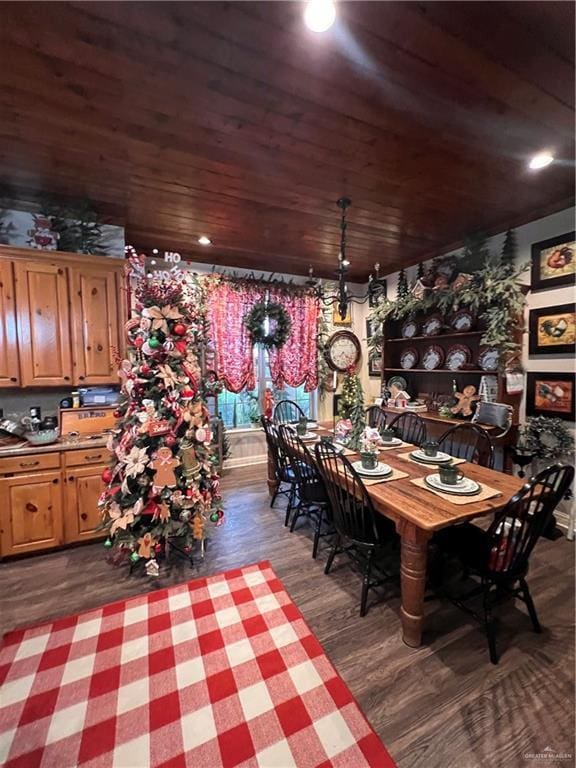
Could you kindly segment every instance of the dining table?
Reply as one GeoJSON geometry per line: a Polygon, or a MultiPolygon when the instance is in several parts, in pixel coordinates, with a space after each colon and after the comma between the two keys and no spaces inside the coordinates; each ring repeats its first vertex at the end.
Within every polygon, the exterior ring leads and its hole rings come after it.
{"type": "MultiPolygon", "coordinates": [[[[367,484],[366,489],[376,512],[393,521],[401,542],[400,571],[401,607],[400,611],[403,641],[410,647],[421,646],[425,619],[424,610],[429,542],[436,531],[474,519],[490,516],[504,507],[523,486],[523,481],[514,476],[468,462],[459,463],[458,468],[466,477],[476,481],[483,487],[493,489],[499,493],[491,498],[479,499],[469,498],[465,504],[457,503],[426,488],[415,485],[412,481],[429,475],[435,468],[409,460],[406,454],[416,447],[405,444],[397,448],[385,447],[378,459],[403,474],[401,478],[375,484],[367,484]]],[[[271,455],[268,456],[268,487],[271,495],[277,490],[278,484],[271,455]]],[[[333,435],[333,421],[317,423],[318,440],[322,435],[333,435]]],[[[348,453],[347,458],[353,461],[359,460],[359,454],[348,453]]],[[[308,452],[314,458],[313,449],[308,452]]]]}

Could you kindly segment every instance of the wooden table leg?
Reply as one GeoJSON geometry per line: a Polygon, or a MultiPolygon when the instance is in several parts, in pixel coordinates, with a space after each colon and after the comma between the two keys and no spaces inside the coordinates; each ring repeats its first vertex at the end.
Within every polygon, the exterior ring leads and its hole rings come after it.
{"type": "Polygon", "coordinates": [[[275,466],[270,452],[268,449],[267,454],[267,481],[269,493],[270,497],[273,497],[277,491],[279,486],[279,483],[276,477],[275,466]]]}
{"type": "Polygon", "coordinates": [[[420,647],[424,618],[424,599],[426,580],[428,541],[430,533],[405,520],[397,520],[397,530],[401,538],[401,617],[403,640],[409,647],[420,647]]]}

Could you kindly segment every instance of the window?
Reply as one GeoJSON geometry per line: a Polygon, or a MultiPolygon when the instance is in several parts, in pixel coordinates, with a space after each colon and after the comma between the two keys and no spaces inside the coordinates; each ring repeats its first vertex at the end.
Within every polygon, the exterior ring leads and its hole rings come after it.
{"type": "Polygon", "coordinates": [[[285,398],[295,401],[309,418],[315,418],[317,401],[316,392],[306,393],[303,385],[297,388],[288,386],[283,390],[274,389],[271,381],[267,350],[254,347],[254,365],[256,377],[256,386],[254,390],[250,391],[245,390],[236,394],[224,389],[218,397],[218,410],[227,428],[245,428],[251,426],[252,421],[259,422],[266,387],[273,390],[275,403],[285,398]]]}

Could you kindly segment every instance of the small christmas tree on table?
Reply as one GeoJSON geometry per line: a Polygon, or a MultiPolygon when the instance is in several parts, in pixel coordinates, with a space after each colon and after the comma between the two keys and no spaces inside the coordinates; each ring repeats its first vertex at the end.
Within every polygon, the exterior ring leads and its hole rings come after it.
{"type": "Polygon", "coordinates": [[[114,459],[102,476],[107,486],[100,499],[104,527],[110,535],[104,546],[116,547],[134,563],[142,559],[147,560],[147,572],[157,576],[158,570],[155,555],[165,552],[169,541],[190,555],[195,541],[204,542],[208,520],[217,525],[223,522],[222,500],[219,491],[219,479],[211,452],[210,416],[202,397],[203,386],[199,364],[200,351],[204,341],[205,326],[202,314],[203,298],[199,283],[174,270],[171,281],[147,279],[141,258],[131,257],[132,278],[136,280],[134,317],[126,324],[129,358],[121,362],[119,374],[122,380],[122,400],[116,414],[119,420],[108,445],[114,459]]]}
{"type": "Polygon", "coordinates": [[[352,366],[348,371],[344,379],[339,405],[339,412],[342,418],[351,420],[352,428],[348,437],[348,445],[355,450],[359,449],[361,436],[366,425],[365,418],[364,399],[363,390],[360,379],[352,366]]]}

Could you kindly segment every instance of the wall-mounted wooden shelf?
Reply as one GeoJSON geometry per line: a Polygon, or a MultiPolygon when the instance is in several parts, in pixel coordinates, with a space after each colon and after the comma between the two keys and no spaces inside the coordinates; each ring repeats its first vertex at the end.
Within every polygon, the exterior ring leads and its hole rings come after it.
{"type": "Polygon", "coordinates": [[[470,338],[484,335],[485,331],[471,331],[469,332],[458,332],[438,334],[433,336],[415,336],[407,338],[402,337],[390,338],[386,338],[386,343],[398,343],[402,342],[408,344],[414,341],[419,341],[423,340],[431,343],[440,341],[444,339],[453,338],[470,338]]]}
{"type": "Polygon", "coordinates": [[[463,374],[489,375],[498,376],[498,371],[487,371],[480,369],[460,369],[456,370],[444,369],[432,369],[432,370],[416,368],[409,369],[385,367],[384,370],[390,372],[401,372],[407,374],[415,373],[438,374],[451,374],[455,376],[463,374]]]}

